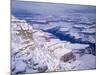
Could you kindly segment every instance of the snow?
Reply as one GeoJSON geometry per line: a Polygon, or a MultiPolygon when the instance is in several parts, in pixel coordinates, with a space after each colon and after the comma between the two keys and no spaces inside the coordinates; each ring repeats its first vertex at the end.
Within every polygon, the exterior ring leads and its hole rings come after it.
{"type": "Polygon", "coordinates": [[[71,43],[67,43],[65,46],[65,47],[73,50],[78,49],[84,49],[88,47],[90,45],[86,44],[81,44],[73,43],[75,44],[71,43]]]}
{"type": "MultiPolygon", "coordinates": [[[[23,32],[24,34],[24,31],[29,31],[29,33],[33,33],[32,35],[30,34],[31,35],[29,36],[33,38],[30,38],[27,36],[25,37],[28,37],[29,38],[24,38],[22,37],[25,36],[26,34],[25,32],[25,35],[21,34],[21,37],[20,35],[16,35],[16,34],[17,33],[12,31],[13,35],[11,36],[15,38],[13,39],[19,39],[19,36],[20,38],[20,40],[19,40],[20,42],[17,42],[12,40],[12,53],[17,52],[16,56],[15,54],[12,54],[12,60],[13,58],[12,62],[16,62],[17,64],[15,65],[15,69],[16,68],[14,72],[17,73],[21,72],[25,72],[26,73],[32,71],[30,72],[35,72],[30,69],[27,71],[26,71],[28,67],[26,67],[26,64],[22,61],[28,61],[28,63],[30,59],[33,63],[34,61],[37,62],[39,65],[37,66],[41,68],[42,67],[43,67],[43,64],[46,66],[48,66],[48,71],[54,71],[57,67],[59,64],[59,63],[61,56],[62,56],[67,53],[71,52],[72,50],[64,48],[63,42],[62,42],[58,39],[50,39],[50,41],[49,42],[45,40],[45,36],[47,35],[47,36],[51,34],[46,34],[46,33],[41,31],[41,30],[32,29],[32,27],[30,25],[26,24],[24,26],[24,23],[18,23],[19,27],[18,26],[18,30],[24,30],[23,32]],[[29,41],[28,43],[24,43],[25,41],[29,41]],[[53,47],[48,47],[48,46],[52,46],[53,47]],[[40,65],[41,64],[42,66],[38,66],[40,65]],[[35,30],[35,34],[34,32],[35,30]],[[23,68],[20,68],[21,67],[23,68]]],[[[13,26],[17,25],[17,23],[15,24],[12,23],[12,26],[15,25],[13,26]]],[[[28,65],[32,66],[33,65],[27,64],[28,65]]],[[[12,29],[14,30],[13,28],[15,27],[12,27],[12,29]]],[[[16,30],[17,32],[17,27],[16,30]]],[[[33,68],[35,67],[34,65],[33,68]]]]}
{"type": "Polygon", "coordinates": [[[91,45],[84,43],[84,41],[91,43],[96,43],[95,38],[95,21],[94,17],[90,17],[93,16],[94,16],[94,12],[92,12],[93,14],[90,13],[91,9],[95,10],[95,7],[86,6],[88,7],[77,5],[78,6],[70,5],[66,6],[62,4],[61,5],[53,4],[52,5],[52,6],[48,4],[35,2],[33,4],[29,2],[27,3],[15,1],[15,2],[12,3],[13,8],[12,13],[13,11],[14,16],[12,16],[11,27],[11,35],[12,40],[11,43],[11,48],[12,68],[12,72],[14,75],[18,73],[32,73],[45,72],[64,71],[86,69],[93,69],[97,66],[95,66],[96,56],[95,56],[91,54],[83,52],[91,45]],[[70,38],[63,40],[60,39],[53,34],[49,32],[46,31],[50,29],[55,29],[55,32],[53,33],[60,33],[65,35],[69,35],[70,38]],[[31,14],[31,12],[33,16],[29,17],[20,17],[20,19],[18,19],[20,12],[22,13],[21,16],[25,13],[24,10],[31,14]],[[61,61],[61,56],[62,58],[65,54],[68,57],[73,57],[70,59],[66,58],[64,58],[69,60],[65,62],[63,61],[61,61]],[[80,39],[79,41],[83,42],[81,43],[77,42],[77,41],[74,43],[69,40],[78,40],[76,39],[80,39]],[[86,11],[88,8],[90,11],[86,11]],[[18,15],[16,19],[16,17],[13,17],[17,15],[18,15]],[[82,52],[80,54],[80,51],[84,51],[82,52]],[[76,50],[76,54],[75,52],[76,50]]]}
{"type": "Polygon", "coordinates": [[[44,19],[43,21],[43,19],[37,20],[32,19],[32,20],[29,21],[40,23],[45,23],[48,22],[44,19]]]}
{"type": "Polygon", "coordinates": [[[85,33],[95,33],[96,32],[95,28],[90,28],[92,29],[88,28],[90,29],[85,29],[82,31],[80,32],[85,33]]]}
{"type": "Polygon", "coordinates": [[[54,50],[54,53],[56,57],[60,58],[62,56],[66,53],[70,53],[71,51],[71,50],[64,48],[66,49],[62,48],[64,49],[58,49],[54,50]]]}
{"type": "MultiPolygon", "coordinates": [[[[44,72],[61,71],[73,70],[84,69],[90,69],[95,68],[95,56],[91,54],[83,54],[83,56],[80,56],[81,54],[74,53],[76,49],[76,53],[77,52],[81,49],[85,50],[88,46],[89,48],[89,44],[86,44],[72,43],[68,41],[61,41],[60,39],[56,38],[55,37],[55,36],[50,33],[44,32],[42,30],[38,29],[39,25],[38,24],[37,28],[34,28],[34,24],[32,27],[30,24],[23,20],[18,20],[17,18],[13,17],[12,16],[12,20],[15,19],[13,20],[17,21],[15,20],[20,21],[16,23],[12,22],[12,56],[12,68],[13,72],[11,73],[31,73],[44,72]],[[72,58],[76,60],[71,60],[66,62],[66,63],[60,60],[63,55],[64,57],[64,55],[69,53],[72,52],[74,54],[74,58],[72,58]],[[19,35],[16,35],[20,33],[17,31],[21,31],[24,32],[19,35]],[[90,58],[92,58],[94,59],[88,62],[87,62],[90,58]],[[37,65],[34,64],[38,63],[37,64],[37,65]],[[23,38],[26,37],[28,38],[23,38]],[[52,37],[54,38],[51,38],[52,37]]],[[[58,23],[60,22],[56,23],[51,23],[52,26],[50,27],[52,28],[56,26],[60,26],[60,31],[65,32],[65,33],[66,34],[70,34],[71,36],[75,36],[76,40],[78,38],[83,38],[84,36],[84,34],[83,33],[81,37],[79,34],[79,30],[77,29],[72,29],[72,24],[68,24],[65,22],[58,23]],[[66,32],[64,31],[68,31],[66,32]],[[63,26],[64,25],[66,26],[63,26]]],[[[89,36],[90,40],[89,38],[88,40],[94,42],[95,37],[89,36]]],[[[95,31],[92,30],[91,28],[91,33],[95,31]]],[[[86,32],[87,34],[88,30],[88,28],[86,32]]],[[[47,29],[49,29],[48,26],[47,29]]],[[[86,40],[88,39],[84,39],[86,40]]],[[[49,24],[48,25],[49,27],[49,24]]],[[[45,25],[44,26],[45,28],[45,25]]]]}
{"type": "Polygon", "coordinates": [[[15,69],[15,73],[20,72],[24,72],[26,67],[26,64],[24,62],[20,61],[19,61],[14,65],[16,66],[15,69]]]}
{"type": "Polygon", "coordinates": [[[81,60],[79,67],[78,65],[78,69],[95,69],[96,67],[96,57],[93,55],[85,54],[84,56],[80,57],[80,62],[81,60]]]}
{"type": "Polygon", "coordinates": [[[31,73],[29,74],[33,73],[37,73],[38,71],[39,70],[35,70],[28,68],[26,68],[26,72],[24,73],[31,73]]]}

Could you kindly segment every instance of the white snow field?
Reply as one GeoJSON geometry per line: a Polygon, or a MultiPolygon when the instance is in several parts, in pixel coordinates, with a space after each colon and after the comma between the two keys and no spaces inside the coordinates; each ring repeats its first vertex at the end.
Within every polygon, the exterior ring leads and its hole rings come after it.
{"type": "MultiPolygon", "coordinates": [[[[73,43],[72,43],[68,41],[63,41],[58,38],[56,38],[53,34],[46,32],[41,29],[40,31],[39,26],[41,25],[36,24],[37,28],[35,28],[35,24],[31,25],[31,24],[26,22],[25,20],[21,20],[13,16],[12,15],[11,30],[11,39],[12,37],[11,46],[11,70],[13,75],[17,74],[32,73],[46,72],[63,71],[76,70],[91,69],[95,69],[96,67],[96,56],[92,54],[89,54],[85,52],[85,54],[79,53],[79,52],[83,50],[84,51],[88,46],[89,48],[89,44],[73,43]]],[[[92,26],[87,26],[87,28],[86,28],[82,25],[74,25],[75,27],[79,28],[83,27],[85,28],[81,31],[80,31],[76,29],[72,29],[73,25],[72,24],[68,23],[69,24],[62,22],[58,22],[60,23],[54,22],[50,22],[49,24],[45,24],[47,25],[44,29],[45,31],[45,28],[50,29],[53,27],[57,25],[58,26],[62,26],[60,25],[64,26],[59,28],[61,29],[58,29],[63,32],[64,31],[66,31],[66,35],[68,33],[69,35],[69,32],[71,36],[75,36],[75,38],[82,38],[82,40],[85,36],[84,34],[87,33],[89,33],[90,34],[95,32],[96,31],[92,28],[90,30],[86,29],[91,27],[92,26]],[[80,32],[83,33],[82,35],[77,34],[80,32]],[[78,33],[73,33],[76,32],[78,33]],[[49,28],[50,26],[51,28],[49,28]]],[[[95,36],[93,39],[93,36],[88,36],[87,34],[88,39],[84,39],[89,41],[92,39],[93,42],[95,42],[95,36]]],[[[48,22],[44,20],[43,20],[39,20],[36,22],[48,22]]],[[[42,28],[41,26],[40,28],[42,28]]]]}

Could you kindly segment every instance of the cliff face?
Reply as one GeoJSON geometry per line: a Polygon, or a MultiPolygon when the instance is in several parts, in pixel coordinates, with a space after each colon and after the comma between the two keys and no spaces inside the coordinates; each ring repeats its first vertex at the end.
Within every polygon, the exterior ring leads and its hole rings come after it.
{"type": "MultiPolygon", "coordinates": [[[[11,58],[12,74],[23,73],[32,73],[43,72],[60,71],[72,70],[83,69],[95,68],[95,56],[91,55],[88,57],[92,57],[94,61],[88,62],[90,63],[85,63],[86,61],[85,59],[89,56],[87,55],[83,55],[85,56],[80,58],[78,55],[75,55],[72,48],[76,46],[76,48],[81,46],[77,45],[74,45],[67,42],[62,41],[56,38],[50,38],[55,36],[52,35],[52,34],[35,29],[29,24],[24,20],[20,20],[12,16],[11,31],[11,39],[12,37],[11,46],[11,58]],[[90,64],[90,66],[86,66],[89,64],[90,64]],[[86,65],[85,66],[85,67],[82,66],[86,65]],[[92,66],[91,64],[92,62],[92,66]]],[[[88,46],[86,45],[85,45],[86,47],[88,46]]]]}

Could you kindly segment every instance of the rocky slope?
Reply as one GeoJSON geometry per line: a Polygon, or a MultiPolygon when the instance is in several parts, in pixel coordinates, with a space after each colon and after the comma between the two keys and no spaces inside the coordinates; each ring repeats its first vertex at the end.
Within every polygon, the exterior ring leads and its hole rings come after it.
{"type": "Polygon", "coordinates": [[[73,44],[69,42],[65,41],[61,41],[60,39],[56,38],[51,34],[43,31],[41,30],[36,29],[33,27],[28,23],[24,20],[20,20],[12,16],[11,31],[12,31],[11,34],[12,41],[11,42],[11,68],[12,74],[25,73],[32,73],[45,72],[62,71],[74,70],[83,69],[94,69],[95,67],[95,56],[91,54],[85,54],[81,56],[82,55],[76,52],[80,52],[76,49],[83,49],[89,46],[87,45],[89,44],[73,44]],[[91,59],[93,60],[89,61],[87,61],[91,59]],[[55,38],[50,38],[53,37],[55,38]]]}

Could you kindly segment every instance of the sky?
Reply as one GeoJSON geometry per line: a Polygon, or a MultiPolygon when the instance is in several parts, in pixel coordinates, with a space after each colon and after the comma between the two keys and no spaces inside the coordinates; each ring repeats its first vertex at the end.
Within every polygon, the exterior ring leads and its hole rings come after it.
{"type": "Polygon", "coordinates": [[[69,4],[64,4],[58,3],[60,4],[54,3],[48,3],[42,2],[26,1],[28,2],[24,1],[19,1],[13,0],[12,3],[12,12],[11,10],[12,14],[17,15],[15,14],[19,15],[23,14],[26,15],[33,14],[31,15],[35,14],[36,16],[36,14],[45,15],[54,15],[58,16],[61,15],[65,15],[69,13],[96,13],[96,7],[95,6],[85,5],[77,5],[73,4],[75,5],[69,4]]]}

